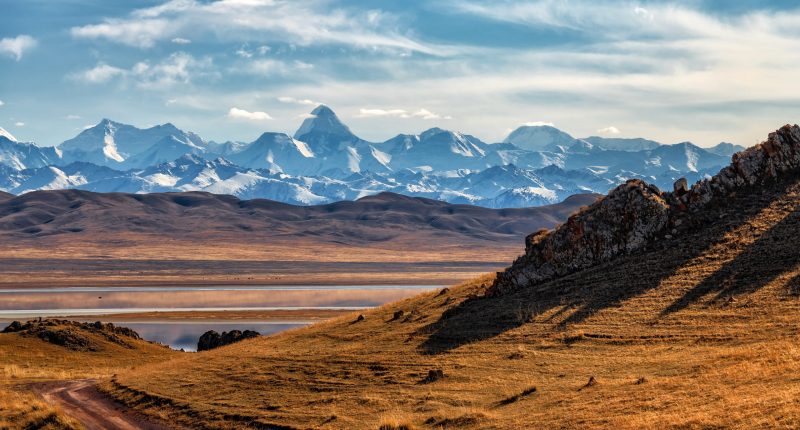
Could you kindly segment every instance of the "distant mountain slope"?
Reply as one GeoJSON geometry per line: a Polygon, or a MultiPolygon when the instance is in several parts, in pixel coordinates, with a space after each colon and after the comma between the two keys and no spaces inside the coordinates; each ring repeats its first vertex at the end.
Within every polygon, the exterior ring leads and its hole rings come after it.
{"type": "Polygon", "coordinates": [[[0,133],[0,165],[4,165],[19,170],[30,168],[37,168],[59,163],[61,158],[59,151],[51,147],[41,147],[29,142],[21,142],[0,133]]]}
{"type": "Polygon", "coordinates": [[[729,157],[733,155],[734,153],[739,152],[745,149],[743,146],[725,142],[722,142],[710,148],[704,148],[709,152],[719,155],[729,157]]]}
{"type": "MultiPolygon", "coordinates": [[[[690,188],[685,180],[676,182],[673,192],[663,192],[656,187],[639,180],[630,180],[611,191],[608,195],[580,213],[574,215],[563,225],[552,232],[538,232],[526,237],[526,253],[504,272],[499,274],[489,294],[498,295],[564,276],[643,249],[663,240],[698,232],[705,228],[709,220],[717,221],[726,216],[717,214],[717,207],[730,204],[731,199],[745,193],[751,193],[760,198],[770,198],[772,190],[753,188],[784,181],[796,181],[800,174],[800,126],[786,126],[769,135],[767,141],[733,155],[733,162],[711,178],[700,181],[690,188]]],[[[688,153],[691,144],[683,144],[688,153]]]]}
{"type": "Polygon", "coordinates": [[[103,166],[118,167],[134,156],[148,151],[158,153],[158,149],[152,146],[162,140],[166,145],[172,145],[173,141],[166,138],[171,136],[191,147],[202,147],[206,144],[200,137],[193,133],[180,130],[172,124],[168,123],[143,129],[109,120],[104,118],[100,123],[83,131],[77,136],[62,143],[58,147],[63,153],[64,163],[69,163],[77,161],[88,162],[103,166]]]}
{"type": "Polygon", "coordinates": [[[233,241],[238,237],[273,237],[289,240],[294,237],[341,243],[381,242],[398,238],[424,241],[466,239],[497,241],[512,241],[529,231],[554,226],[580,207],[591,204],[597,196],[586,194],[573,196],[562,203],[534,208],[498,210],[466,205],[454,205],[443,202],[388,193],[320,206],[295,206],[268,200],[240,200],[231,196],[192,192],[160,194],[104,194],[73,190],[34,192],[0,202],[0,237],[31,237],[64,234],[78,235],[144,233],[176,238],[223,232],[233,241]]]}
{"type": "Polygon", "coordinates": [[[0,191],[0,202],[2,202],[13,198],[15,197],[17,197],[12,194],[0,191]]]}
{"type": "Polygon", "coordinates": [[[596,136],[593,136],[581,139],[599,148],[608,150],[627,151],[633,151],[652,150],[662,145],[660,143],[655,141],[641,138],[607,138],[596,136]]]}

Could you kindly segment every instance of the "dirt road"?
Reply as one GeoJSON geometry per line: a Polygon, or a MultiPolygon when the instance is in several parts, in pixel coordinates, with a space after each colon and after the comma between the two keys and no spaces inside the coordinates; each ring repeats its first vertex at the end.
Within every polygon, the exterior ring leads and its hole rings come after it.
{"type": "Polygon", "coordinates": [[[32,389],[48,402],[57,406],[68,415],[76,419],[88,430],[172,430],[176,428],[147,418],[137,412],[126,410],[123,406],[108,399],[98,391],[93,380],[75,380],[73,381],[61,381],[42,383],[33,385],[32,389]]]}

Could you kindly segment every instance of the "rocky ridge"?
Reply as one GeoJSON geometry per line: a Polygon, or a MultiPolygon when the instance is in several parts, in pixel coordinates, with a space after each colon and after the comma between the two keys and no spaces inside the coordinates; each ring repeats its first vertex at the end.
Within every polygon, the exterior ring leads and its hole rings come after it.
{"type": "Polygon", "coordinates": [[[128,348],[132,348],[128,340],[140,340],[141,338],[136,332],[128,328],[116,326],[112,323],[105,323],[100,322],[88,323],[63,320],[48,319],[42,320],[40,319],[26,322],[14,321],[5,328],[1,333],[16,333],[28,337],[37,337],[43,341],[77,351],[96,352],[102,350],[102,346],[86,335],[86,333],[97,334],[109,341],[128,348]]]}
{"type": "Polygon", "coordinates": [[[662,192],[657,187],[638,180],[630,180],[614,189],[604,198],[572,216],[563,224],[551,231],[541,230],[526,237],[525,254],[516,259],[511,267],[500,273],[487,292],[488,296],[500,295],[569,274],[639,250],[656,240],[669,239],[689,229],[699,228],[705,223],[714,221],[702,215],[705,209],[749,188],[770,183],[800,171],[800,126],[785,125],[769,135],[766,141],[733,155],[731,164],[712,177],[698,182],[690,188],[685,179],[676,180],[672,192],[662,192]]]}

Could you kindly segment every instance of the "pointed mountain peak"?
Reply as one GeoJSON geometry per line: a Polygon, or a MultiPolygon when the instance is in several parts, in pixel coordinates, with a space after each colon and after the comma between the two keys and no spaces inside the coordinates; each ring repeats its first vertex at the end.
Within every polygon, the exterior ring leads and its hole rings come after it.
{"type": "Polygon", "coordinates": [[[16,142],[17,142],[17,139],[9,132],[1,127],[0,128],[0,136],[4,137],[11,141],[16,142]]]}
{"type": "Polygon", "coordinates": [[[335,140],[342,142],[347,141],[355,141],[359,140],[328,106],[322,105],[318,105],[311,113],[311,117],[305,119],[300,127],[295,134],[293,138],[311,143],[315,143],[324,141],[329,143],[335,140]]]}
{"type": "Polygon", "coordinates": [[[420,134],[421,139],[425,139],[435,135],[443,133],[447,133],[452,134],[450,131],[442,129],[438,127],[433,127],[424,131],[420,134]]]}
{"type": "Polygon", "coordinates": [[[325,117],[327,116],[332,117],[336,117],[335,113],[331,108],[326,105],[322,104],[321,104],[312,110],[311,115],[317,116],[317,117],[321,116],[325,117]]]}

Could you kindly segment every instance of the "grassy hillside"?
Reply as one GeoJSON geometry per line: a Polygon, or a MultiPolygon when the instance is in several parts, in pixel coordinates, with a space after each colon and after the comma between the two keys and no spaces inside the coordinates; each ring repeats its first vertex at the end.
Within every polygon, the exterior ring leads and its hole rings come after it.
{"type": "Polygon", "coordinates": [[[78,422],[71,418],[66,416],[60,411],[47,404],[30,393],[0,388],[0,429],[30,429],[53,430],[77,430],[82,428],[78,422]]]}
{"type": "Polygon", "coordinates": [[[198,428],[349,428],[353,429],[408,428],[647,428],[800,427],[798,327],[800,323],[800,254],[795,238],[800,224],[800,180],[793,176],[780,183],[740,192],[703,212],[703,226],[669,239],[660,239],[630,255],[537,286],[496,297],[484,297],[490,277],[365,312],[361,321],[356,314],[268,338],[251,340],[204,353],[183,356],[171,362],[122,372],[104,388],[132,406],[198,428]]]}
{"type": "Polygon", "coordinates": [[[118,372],[131,369],[139,365],[166,361],[180,354],[165,347],[141,340],[134,336],[126,335],[126,329],[113,329],[113,326],[76,323],[65,321],[46,320],[25,326],[14,332],[0,333],[0,429],[80,429],[78,422],[66,416],[60,411],[47,404],[31,392],[35,385],[42,382],[91,378],[107,378],[118,372]]]}

